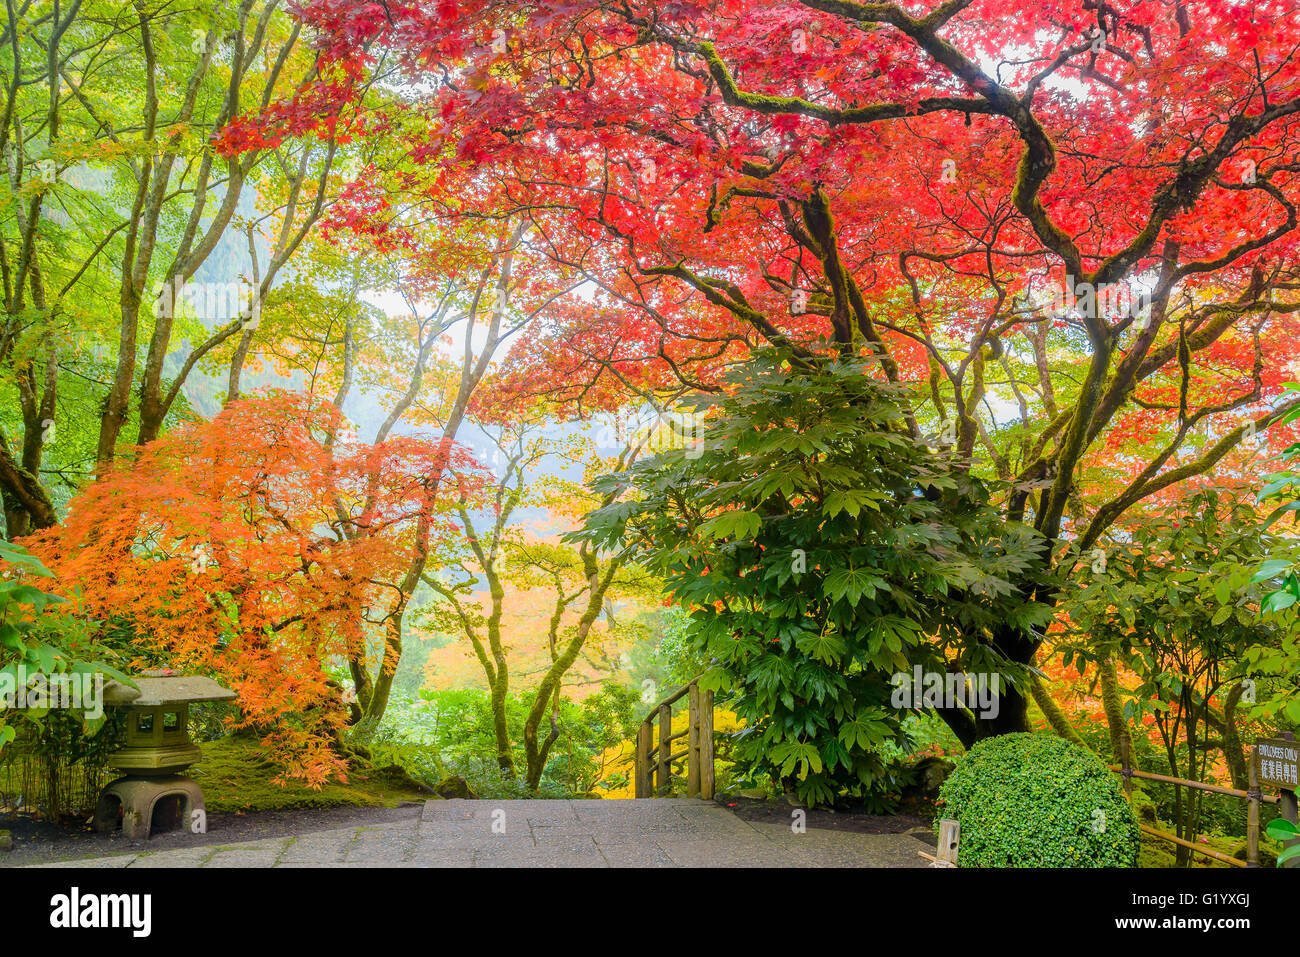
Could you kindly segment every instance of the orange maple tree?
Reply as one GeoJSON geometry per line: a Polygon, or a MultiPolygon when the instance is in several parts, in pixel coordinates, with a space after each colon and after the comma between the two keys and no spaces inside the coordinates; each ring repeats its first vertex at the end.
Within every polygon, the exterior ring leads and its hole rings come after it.
{"type": "Polygon", "coordinates": [[[331,743],[350,718],[344,691],[330,667],[369,657],[388,604],[401,598],[396,585],[425,537],[433,550],[456,529],[444,513],[443,495],[458,503],[482,485],[479,469],[464,449],[442,440],[393,435],[378,443],[363,443],[347,432],[335,407],[298,394],[276,392],[228,404],[212,421],[192,421],[142,448],[132,464],[118,466],[73,500],[66,522],[28,540],[88,615],[129,628],[141,653],[177,668],[221,675],[240,693],[239,724],[265,730],[265,740],[288,759],[290,773],[316,785],[344,765],[331,743]]]}

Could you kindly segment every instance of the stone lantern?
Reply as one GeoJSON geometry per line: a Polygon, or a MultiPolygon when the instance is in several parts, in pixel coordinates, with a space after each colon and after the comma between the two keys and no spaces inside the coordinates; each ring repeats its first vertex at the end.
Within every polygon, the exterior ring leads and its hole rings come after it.
{"type": "Polygon", "coordinates": [[[108,764],[126,774],[106,787],[99,797],[94,819],[96,831],[115,831],[120,820],[122,832],[131,840],[147,839],[151,833],[185,828],[197,833],[206,832],[206,808],[199,784],[179,773],[199,761],[202,752],[188,737],[188,709],[192,703],[233,700],[236,694],[207,677],[150,672],[134,680],[139,690],[114,682],[105,687],[104,704],[122,708],[126,713],[126,734],[124,746],[109,758],[108,764]]]}

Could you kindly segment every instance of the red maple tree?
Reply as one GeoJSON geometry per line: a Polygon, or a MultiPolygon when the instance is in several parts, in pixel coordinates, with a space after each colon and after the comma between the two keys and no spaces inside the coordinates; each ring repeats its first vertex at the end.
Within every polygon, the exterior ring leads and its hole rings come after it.
{"type": "MultiPolygon", "coordinates": [[[[1280,401],[1296,329],[1296,147],[1300,141],[1300,7],[1292,0],[1257,3],[1055,0],[1029,6],[997,0],[896,4],[846,0],[650,2],[576,0],[357,3],[315,0],[301,5],[336,79],[240,125],[274,139],[311,124],[301,101],[323,116],[349,100],[381,53],[413,82],[383,113],[385,126],[428,192],[527,218],[555,262],[587,278],[592,295],[564,298],[547,311],[511,355],[509,386],[580,405],[617,402],[629,393],[713,389],[721,366],[763,340],[808,352],[816,339],[876,356],[883,377],[917,383],[913,435],[933,434],[1008,483],[1004,513],[1041,531],[1066,569],[1129,509],[1215,471],[1249,469],[1241,442],[1266,429],[1296,400],[1280,401]]],[[[1025,727],[1025,699],[1013,689],[987,728],[951,716],[962,737],[1025,727]]],[[[1041,638],[1008,632],[986,639],[1016,661],[1032,662],[1041,638]]]]}

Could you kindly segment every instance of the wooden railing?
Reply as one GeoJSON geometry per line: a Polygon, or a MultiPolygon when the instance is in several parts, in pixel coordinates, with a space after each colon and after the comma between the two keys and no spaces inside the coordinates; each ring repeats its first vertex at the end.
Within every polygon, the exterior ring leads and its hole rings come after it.
{"type": "Polygon", "coordinates": [[[698,677],[654,705],[638,727],[636,746],[634,798],[666,797],[671,793],[672,768],[685,760],[687,769],[687,797],[713,799],[715,782],[713,727],[713,692],[699,689],[698,677]],[[674,734],[672,722],[672,705],[683,697],[687,697],[686,717],[686,727],[674,734]],[[685,747],[675,752],[672,744],[685,738],[685,747]]]}
{"type": "Polygon", "coordinates": [[[1110,770],[1120,773],[1124,779],[1123,785],[1126,793],[1131,792],[1130,778],[1150,780],[1246,800],[1248,804],[1246,861],[1241,860],[1213,849],[1203,847],[1176,835],[1140,823],[1140,829],[1147,834],[1179,845],[1189,850],[1231,866],[1244,868],[1259,866],[1260,807],[1262,803],[1279,804],[1280,797],[1262,794],[1258,778],[1258,756],[1252,747],[1248,762],[1248,791],[1139,770],[1132,766],[1128,748],[1124,742],[1120,749],[1121,765],[1107,765],[1110,770]]]}

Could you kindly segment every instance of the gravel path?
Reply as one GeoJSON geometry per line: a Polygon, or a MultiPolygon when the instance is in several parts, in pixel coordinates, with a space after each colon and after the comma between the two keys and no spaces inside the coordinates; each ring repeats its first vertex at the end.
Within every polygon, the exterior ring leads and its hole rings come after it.
{"type": "Polygon", "coordinates": [[[369,820],[353,820],[342,826],[307,828],[254,840],[232,841],[220,834],[217,841],[166,847],[166,834],[146,844],[128,845],[115,855],[26,864],[47,867],[559,867],[924,867],[927,863],[917,855],[928,846],[909,834],[868,834],[816,829],[797,832],[789,824],[748,821],[711,802],[682,799],[646,800],[437,800],[416,807],[374,812],[369,820]]]}

